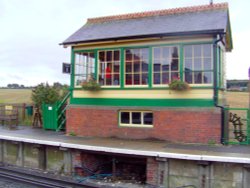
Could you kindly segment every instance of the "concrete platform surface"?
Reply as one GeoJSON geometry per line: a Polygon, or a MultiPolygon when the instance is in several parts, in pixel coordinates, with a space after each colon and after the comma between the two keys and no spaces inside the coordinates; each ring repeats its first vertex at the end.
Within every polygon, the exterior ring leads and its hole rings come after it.
{"type": "Polygon", "coordinates": [[[148,156],[163,158],[170,158],[191,160],[208,161],[226,162],[241,163],[245,163],[250,164],[250,146],[236,145],[225,146],[221,145],[208,145],[186,144],[169,143],[164,141],[152,140],[129,140],[113,138],[80,137],[72,136],[66,136],[63,132],[59,132],[51,131],[25,126],[18,126],[18,129],[11,130],[4,126],[0,126],[0,139],[14,141],[38,144],[42,144],[67,148],[80,149],[89,151],[93,151],[109,153],[127,154],[131,155],[148,156]]]}

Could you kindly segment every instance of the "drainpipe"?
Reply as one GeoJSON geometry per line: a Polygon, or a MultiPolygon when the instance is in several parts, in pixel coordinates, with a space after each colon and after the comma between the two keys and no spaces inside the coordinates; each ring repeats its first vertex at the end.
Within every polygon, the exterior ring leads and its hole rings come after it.
{"type": "Polygon", "coordinates": [[[214,83],[213,84],[213,98],[215,107],[219,107],[221,110],[221,143],[224,144],[225,144],[224,138],[225,130],[224,132],[225,124],[224,118],[225,111],[224,106],[222,106],[218,105],[218,93],[217,76],[217,46],[218,42],[222,42],[223,44],[223,37],[221,33],[219,39],[214,38],[213,47],[213,65],[214,69],[213,73],[213,79],[214,83]]]}

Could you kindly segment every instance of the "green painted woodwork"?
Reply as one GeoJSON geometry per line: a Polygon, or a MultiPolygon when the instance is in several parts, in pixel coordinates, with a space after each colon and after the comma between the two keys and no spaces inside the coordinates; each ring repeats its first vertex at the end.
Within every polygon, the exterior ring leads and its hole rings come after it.
{"type": "Polygon", "coordinates": [[[114,99],[108,98],[110,99],[104,98],[71,98],[70,104],[81,105],[87,105],[108,106],[148,106],[153,107],[151,106],[160,107],[213,107],[214,105],[213,100],[211,99],[114,99]]]}

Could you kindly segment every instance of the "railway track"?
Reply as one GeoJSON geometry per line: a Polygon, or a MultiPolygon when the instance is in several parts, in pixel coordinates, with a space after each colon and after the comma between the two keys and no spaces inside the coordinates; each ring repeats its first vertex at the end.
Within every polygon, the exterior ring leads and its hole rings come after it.
{"type": "Polygon", "coordinates": [[[33,174],[22,171],[21,171],[6,167],[0,167],[0,177],[13,180],[16,181],[27,184],[32,185],[43,188],[96,188],[99,186],[86,185],[71,181],[67,181],[59,179],[52,178],[36,174],[35,173],[33,174]]]}

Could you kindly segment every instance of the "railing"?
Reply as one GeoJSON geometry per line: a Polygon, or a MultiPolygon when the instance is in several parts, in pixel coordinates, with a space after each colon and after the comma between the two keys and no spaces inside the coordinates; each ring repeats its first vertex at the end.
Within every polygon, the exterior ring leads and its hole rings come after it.
{"type": "Polygon", "coordinates": [[[235,144],[246,145],[250,144],[250,110],[247,108],[225,108],[224,111],[224,122],[223,139],[223,143],[226,144],[235,144]]]}
{"type": "Polygon", "coordinates": [[[57,116],[58,114],[57,119],[58,126],[56,130],[57,131],[58,131],[64,128],[65,127],[66,119],[66,110],[68,98],[70,97],[70,92],[68,93],[67,94],[62,101],[58,103],[56,108],[57,110],[57,116]]]}

